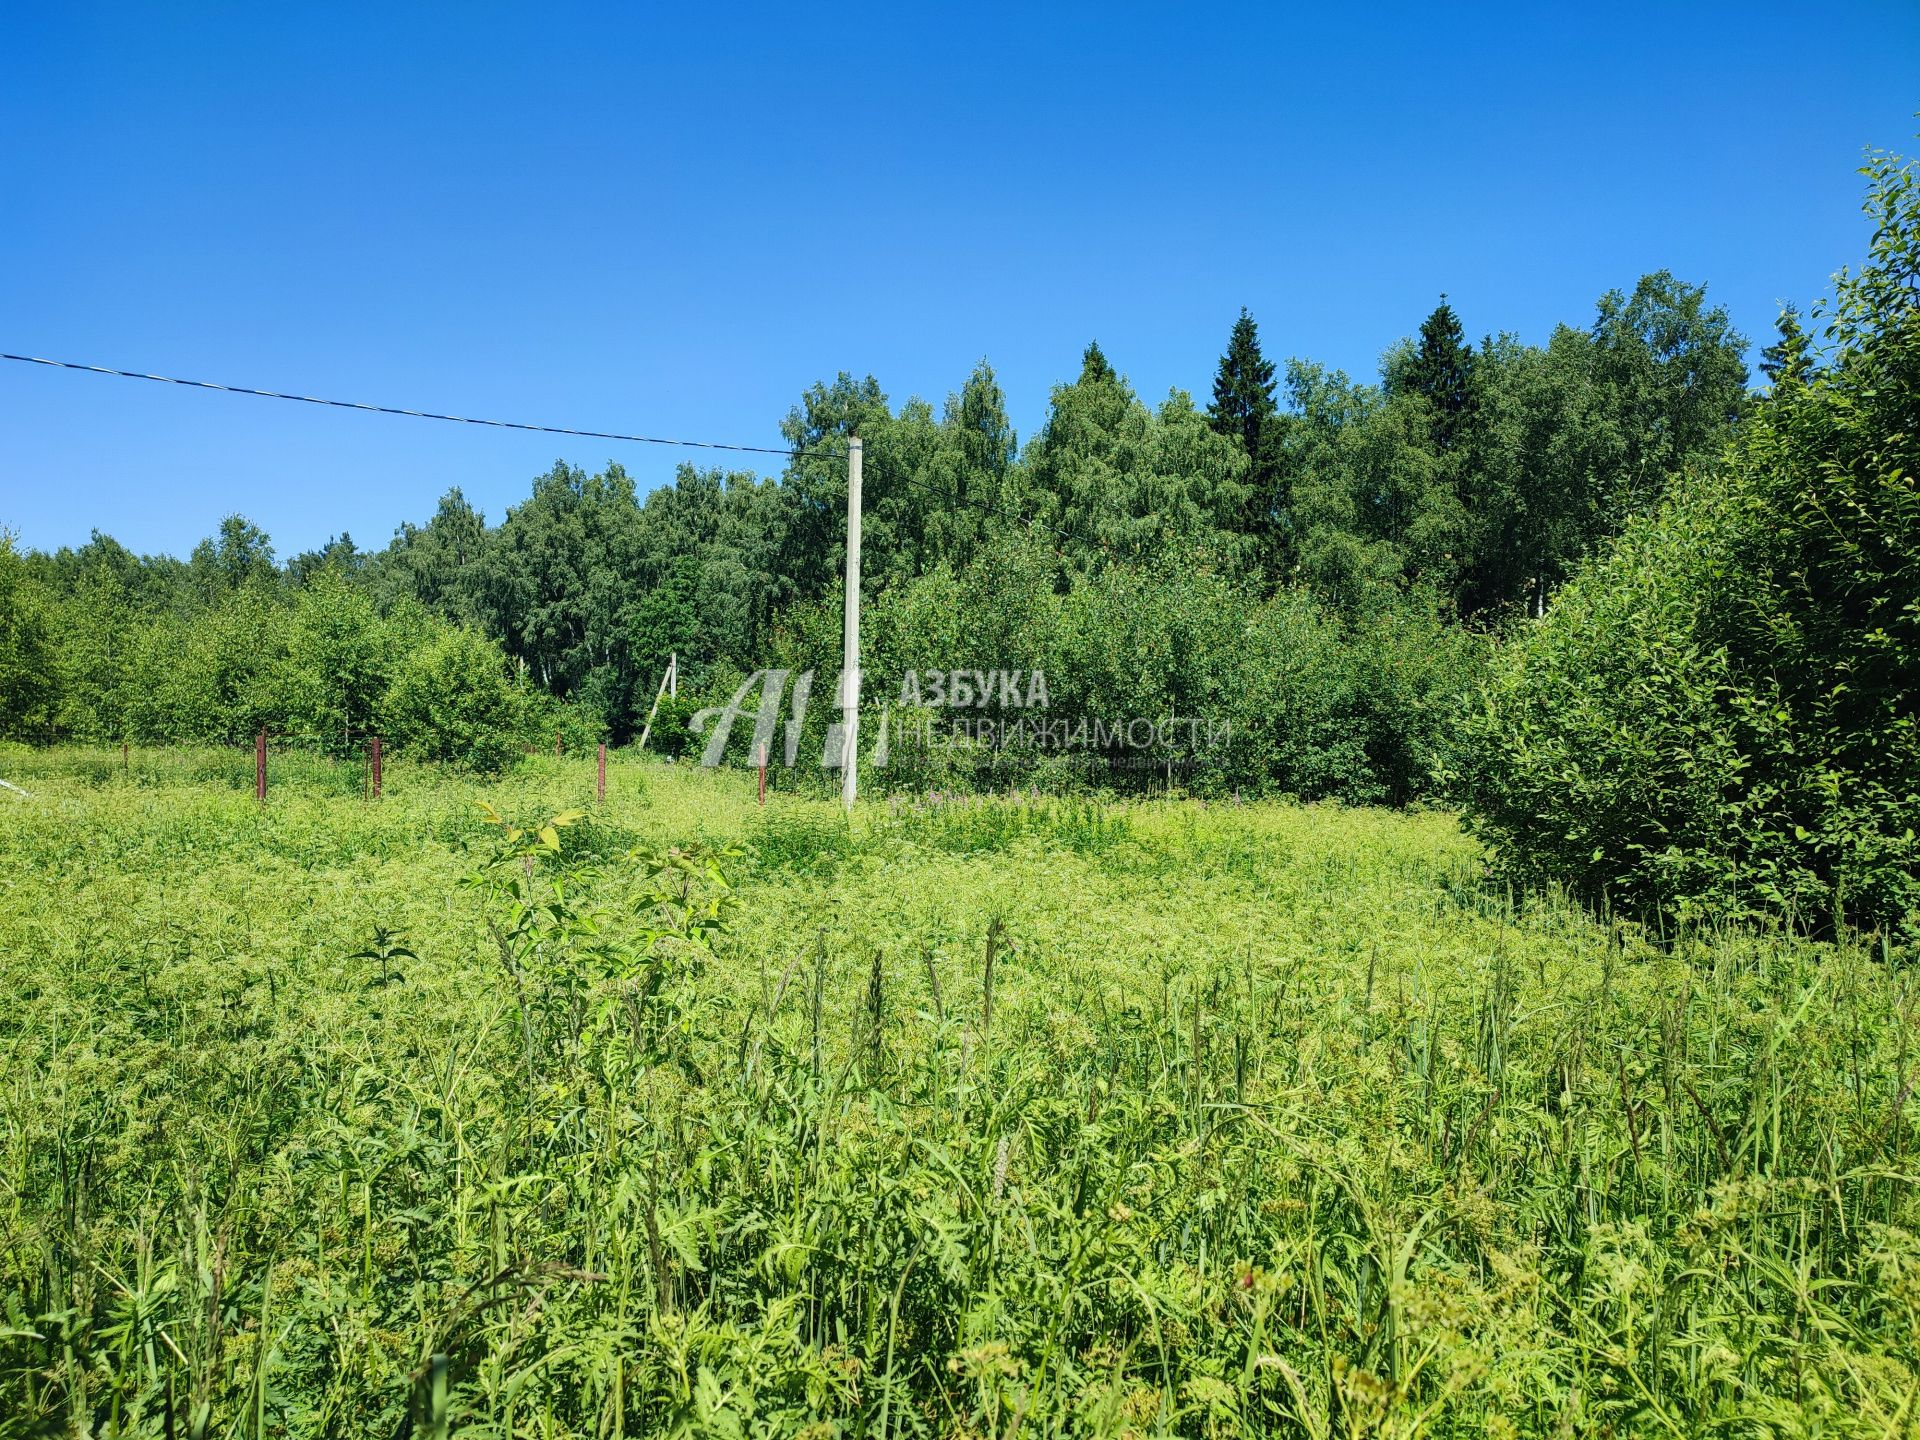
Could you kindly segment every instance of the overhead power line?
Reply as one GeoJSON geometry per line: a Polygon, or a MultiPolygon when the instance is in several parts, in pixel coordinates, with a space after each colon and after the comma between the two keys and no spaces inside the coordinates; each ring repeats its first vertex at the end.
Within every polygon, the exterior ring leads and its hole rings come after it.
{"type": "Polygon", "coordinates": [[[408,408],[310,396],[97,366],[39,357],[0,353],[2,360],[175,385],[352,410],[512,430],[677,447],[790,456],[823,452],[637,435],[432,412],[408,408]]]}
{"type": "MultiPolygon", "coordinates": [[[[819,456],[845,457],[845,450],[826,447],[803,448],[754,446],[731,443],[647,436],[432,412],[403,407],[302,395],[46,358],[0,352],[0,360],[256,397],[282,400],[362,412],[424,419],[509,430],[685,448],[794,457],[819,456]]],[[[1040,529],[1098,550],[1105,542],[987,502],[950,492],[906,474],[897,478],[948,503],[978,510],[1032,529],[1040,529]]]]}

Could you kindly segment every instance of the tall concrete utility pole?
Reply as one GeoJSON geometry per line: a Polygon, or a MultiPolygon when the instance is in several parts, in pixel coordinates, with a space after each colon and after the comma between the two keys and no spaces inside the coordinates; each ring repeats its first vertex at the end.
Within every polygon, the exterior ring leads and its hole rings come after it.
{"type": "Polygon", "coordinates": [[[857,797],[858,706],[860,695],[859,640],[860,568],[863,448],[861,440],[855,436],[848,444],[847,537],[841,685],[840,701],[843,713],[842,758],[842,800],[850,813],[857,797]]]}

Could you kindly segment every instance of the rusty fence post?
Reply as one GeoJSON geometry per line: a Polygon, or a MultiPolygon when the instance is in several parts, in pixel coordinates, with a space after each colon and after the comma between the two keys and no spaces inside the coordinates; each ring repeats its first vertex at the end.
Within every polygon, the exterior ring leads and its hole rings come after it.
{"type": "Polygon", "coordinates": [[[561,756],[563,752],[563,735],[560,727],[556,727],[555,748],[554,753],[556,757],[561,756]]]}
{"type": "Polygon", "coordinates": [[[596,773],[596,801],[604,805],[606,794],[606,746],[604,742],[598,745],[596,773]]]}
{"type": "Polygon", "coordinates": [[[767,755],[765,746],[760,746],[758,754],[758,802],[760,806],[764,807],[766,801],[767,755]]]}
{"type": "Polygon", "coordinates": [[[255,752],[255,782],[256,800],[264,803],[267,792],[267,729],[263,725],[257,734],[255,752]]]}
{"type": "Polygon", "coordinates": [[[383,748],[381,736],[375,735],[369,738],[369,781],[371,798],[377,800],[382,796],[382,774],[383,748]]]}

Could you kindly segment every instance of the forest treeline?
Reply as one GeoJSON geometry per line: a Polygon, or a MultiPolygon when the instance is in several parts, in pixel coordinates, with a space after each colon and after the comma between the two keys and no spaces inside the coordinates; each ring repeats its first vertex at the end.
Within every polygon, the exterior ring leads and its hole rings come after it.
{"type": "Polygon", "coordinates": [[[399,751],[492,768],[561,728],[622,742],[640,729],[669,654],[681,657],[682,695],[655,727],[667,749],[686,743],[688,717],[767,665],[816,670],[825,697],[838,665],[847,437],[864,440],[866,700],[884,706],[905,670],[1045,670],[1052,715],[1069,721],[1204,717],[1205,728],[1162,727],[1147,746],[1061,754],[1042,746],[969,742],[895,763],[894,776],[962,785],[1026,780],[1399,803],[1441,793],[1463,802],[1516,877],[1563,879],[1596,898],[1668,909],[1694,898],[1766,909],[1838,904],[1885,917],[1911,902],[1915,815],[1912,479],[1899,447],[1911,445],[1914,225],[1911,167],[1883,156],[1870,168],[1875,257],[1807,330],[1789,309],[1750,389],[1745,340],[1699,287],[1661,271],[1601,297],[1591,318],[1534,345],[1502,332],[1472,342],[1445,298],[1364,382],[1304,360],[1272,361],[1250,314],[1233,322],[1205,404],[1179,388],[1149,405],[1094,343],[1024,443],[984,360],[938,408],[844,373],[808,389],[782,424],[794,454],[778,475],[689,467],[644,497],[618,464],[593,473],[559,462],[493,525],[456,490],[371,552],[344,535],[279,564],[266,534],[236,515],[184,559],[135,555],[106,535],[52,554],[0,549],[0,729],[22,738],[236,741],[262,727],[324,736],[380,730],[399,751]],[[1780,547],[1838,545],[1815,558],[1780,547]]]}
{"type": "Polygon", "coordinates": [[[549,724],[551,699],[618,742],[638,731],[669,653],[680,655],[687,693],[704,696],[764,663],[833,663],[844,531],[846,436],[865,440],[865,595],[876,684],[901,667],[1046,667],[1056,705],[1111,717],[1231,714],[1247,723],[1233,755],[1177,757],[1217,783],[1364,799],[1415,794],[1423,783],[1420,736],[1398,737],[1407,716],[1459,685],[1476,647],[1453,631],[1540,607],[1586,552],[1657,501],[1671,475],[1718,448],[1746,402],[1744,340],[1698,288],[1661,273],[1601,299],[1590,325],[1559,327],[1543,348],[1497,334],[1472,345],[1444,300],[1369,384],[1301,360],[1276,367],[1247,314],[1235,321],[1206,406],[1179,390],[1149,406],[1093,344],[1074,382],[1055,387],[1041,432],[1022,445],[984,360],[939,410],[918,398],[894,406],[876,380],[842,376],[809,389],[782,426],[797,455],[776,477],[682,466],[674,483],[642,497],[618,464],[593,474],[560,462],[494,525],[455,490],[375,552],[344,536],[278,565],[267,535],[235,515],[187,558],[136,556],[102,532],[81,548],[24,556],[16,584],[33,590],[45,649],[31,682],[10,686],[5,725],[15,734],[151,740],[240,739],[260,725],[323,733],[388,729],[405,745],[421,716],[382,705],[382,688],[411,672],[429,635],[436,655],[487,638],[532,724],[549,724]],[[1286,727],[1310,730],[1293,758],[1258,759],[1286,727]]]}

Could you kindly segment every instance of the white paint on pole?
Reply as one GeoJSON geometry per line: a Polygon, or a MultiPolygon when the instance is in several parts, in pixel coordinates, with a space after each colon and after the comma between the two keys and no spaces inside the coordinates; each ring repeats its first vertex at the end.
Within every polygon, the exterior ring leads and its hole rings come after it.
{"type": "Polygon", "coordinates": [[[848,463],[847,526],[841,703],[843,718],[842,757],[842,797],[844,806],[851,812],[857,797],[858,741],[858,709],[860,694],[859,639],[860,567],[863,447],[860,438],[852,437],[849,443],[848,463]]]}

